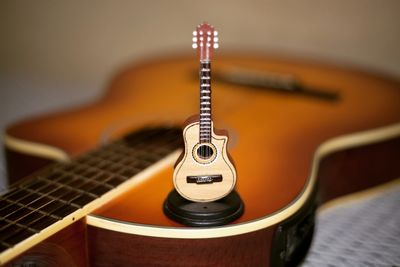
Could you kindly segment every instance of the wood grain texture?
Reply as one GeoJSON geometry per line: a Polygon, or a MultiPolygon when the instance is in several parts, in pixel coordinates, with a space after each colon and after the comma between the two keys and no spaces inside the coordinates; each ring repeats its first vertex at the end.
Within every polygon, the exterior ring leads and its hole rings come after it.
{"type": "Polygon", "coordinates": [[[183,131],[183,136],[185,143],[185,147],[182,159],[175,167],[173,178],[175,189],[184,197],[189,200],[197,202],[204,202],[217,200],[227,195],[233,190],[236,183],[236,171],[227,154],[228,136],[216,135],[212,129],[212,141],[211,141],[215,148],[215,158],[207,159],[204,163],[196,159],[196,147],[199,142],[199,123],[195,122],[186,126],[183,131]],[[187,176],[197,176],[199,175],[222,175],[222,181],[215,183],[205,184],[187,183],[187,176]]]}
{"type": "Polygon", "coordinates": [[[327,156],[321,162],[318,176],[319,186],[319,202],[323,203],[341,196],[368,189],[390,181],[395,179],[400,178],[400,137],[363,146],[343,150],[327,156]]]}
{"type": "Polygon", "coordinates": [[[203,239],[184,239],[152,238],[135,235],[128,235],[88,226],[89,246],[89,259],[92,266],[99,266],[103,267],[120,266],[185,266],[269,266],[269,256],[274,228],[272,228],[241,235],[223,238],[203,239]]]}

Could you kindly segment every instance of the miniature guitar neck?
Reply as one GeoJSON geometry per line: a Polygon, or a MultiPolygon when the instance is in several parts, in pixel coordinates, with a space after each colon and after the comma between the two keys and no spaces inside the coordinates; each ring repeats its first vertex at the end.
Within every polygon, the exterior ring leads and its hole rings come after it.
{"type": "Polygon", "coordinates": [[[218,32],[214,30],[213,26],[205,23],[199,25],[193,33],[193,48],[197,49],[200,59],[200,72],[199,70],[200,78],[200,112],[199,143],[211,143],[212,135],[212,116],[211,93],[211,60],[213,55],[214,49],[218,48],[218,32]]]}
{"type": "Polygon", "coordinates": [[[200,124],[199,141],[201,143],[211,143],[211,138],[212,116],[211,93],[211,61],[201,61],[200,64],[200,113],[199,120],[200,124]]]}

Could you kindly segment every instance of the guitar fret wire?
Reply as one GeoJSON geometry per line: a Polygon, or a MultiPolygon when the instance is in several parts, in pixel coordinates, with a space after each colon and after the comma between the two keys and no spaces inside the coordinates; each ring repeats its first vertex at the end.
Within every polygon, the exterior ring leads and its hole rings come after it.
{"type": "MultiPolygon", "coordinates": [[[[8,206],[7,204],[6,208],[13,206],[17,206],[18,208],[12,212],[6,215],[6,217],[1,216],[0,219],[5,221],[9,223],[9,224],[13,224],[17,223],[17,221],[21,218],[19,218],[15,221],[14,221],[7,219],[7,217],[19,211],[23,208],[26,208],[32,211],[28,214],[30,214],[34,211],[26,207],[22,204],[9,200],[7,200],[3,199],[8,202],[8,206]]],[[[0,229],[1,230],[2,230],[7,227],[7,225],[0,229]]]]}
{"type": "Polygon", "coordinates": [[[46,212],[41,211],[26,207],[25,208],[30,210],[31,211],[27,214],[13,221],[3,217],[1,219],[8,223],[8,225],[4,226],[5,227],[0,230],[2,230],[6,228],[10,225],[15,225],[23,229],[26,229],[35,233],[41,232],[33,228],[28,225],[23,224],[19,223],[19,221],[36,212],[42,215],[34,220],[30,221],[30,224],[32,224],[39,220],[43,218],[43,216],[48,216],[58,220],[60,219],[56,217],[46,213],[46,212]]]}
{"type": "MultiPolygon", "coordinates": [[[[84,176],[83,174],[71,173],[66,172],[67,174],[71,174],[75,176],[78,180],[79,179],[83,180],[83,183],[79,186],[73,188],[75,188],[86,192],[98,187],[99,186],[103,186],[108,187],[109,191],[115,187],[113,185],[106,183],[109,180],[116,177],[121,177],[118,175],[114,174],[109,171],[106,172],[110,173],[110,175],[106,180],[102,181],[98,181],[95,179],[105,173],[104,169],[99,171],[95,170],[94,171],[96,174],[93,176],[84,176]],[[95,185],[87,189],[83,190],[81,189],[86,185],[91,183],[95,185]]],[[[90,169],[95,169],[91,166],[87,165],[85,166],[89,166],[90,169]]]]}
{"type": "MultiPolygon", "coordinates": [[[[0,198],[6,201],[15,205],[15,204],[20,207],[19,209],[15,210],[12,212],[7,214],[7,216],[9,216],[21,210],[21,208],[27,208],[33,210],[37,210],[38,208],[33,208],[31,205],[37,201],[45,196],[43,193],[30,189],[22,187],[21,189],[20,187],[20,192],[22,192],[22,190],[29,192],[30,193],[21,198],[17,200],[14,200],[6,198],[0,198]],[[39,197],[33,200],[26,204],[24,204],[20,203],[20,201],[30,196],[34,195],[35,194],[39,195],[39,197]]],[[[49,203],[46,203],[38,207],[40,208],[49,203]]],[[[45,185],[41,187],[39,188],[42,188],[47,186],[49,185],[45,185]]],[[[20,219],[22,218],[18,218],[18,220],[20,219]]]]}
{"type": "Polygon", "coordinates": [[[75,188],[76,187],[72,187],[68,185],[60,183],[56,181],[46,180],[49,181],[51,183],[52,183],[66,187],[68,189],[79,192],[80,193],[86,194],[91,196],[95,198],[98,198],[98,196],[90,192],[83,191],[83,190],[75,188]]]}
{"type": "Polygon", "coordinates": [[[211,77],[207,76],[201,76],[201,79],[210,80],[211,77]]]}
{"type": "Polygon", "coordinates": [[[202,82],[201,87],[209,87],[212,85],[204,83],[203,83],[202,82]]]}
{"type": "MultiPolygon", "coordinates": [[[[97,181],[93,178],[96,176],[91,177],[82,175],[83,174],[72,173],[74,172],[69,172],[62,170],[60,170],[60,172],[71,175],[74,175],[78,177],[82,177],[85,180],[89,180],[87,181],[93,182],[99,185],[104,185],[110,188],[110,189],[114,188],[114,187],[108,184],[103,184],[105,183],[97,181]]],[[[87,166],[91,169],[92,167],[88,165],[85,166],[87,166]]],[[[95,172],[99,172],[97,171],[95,170],[95,172]]],[[[84,165],[83,163],[82,165],[84,165]]]]}
{"type": "MultiPolygon", "coordinates": [[[[104,162],[104,165],[110,164],[114,165],[119,168],[126,168],[126,166],[118,162],[112,161],[106,158],[105,158],[100,159],[104,162]]],[[[107,169],[102,168],[94,166],[89,166],[101,172],[105,172],[110,174],[113,175],[114,175],[114,173],[107,169]]],[[[137,160],[137,162],[140,162],[145,164],[149,162],[142,160],[137,160]]],[[[112,152],[108,152],[108,154],[113,154],[112,152]]],[[[129,168],[134,168],[132,167],[131,167],[129,168]]]]}
{"type": "MultiPolygon", "coordinates": [[[[36,233],[37,233],[41,232],[37,230],[22,224],[13,222],[10,220],[4,219],[2,219],[8,223],[8,224],[5,228],[11,225],[17,226],[18,227],[24,230],[26,230],[33,233],[32,234],[32,235],[36,233]]],[[[5,242],[5,239],[9,238],[15,233],[10,233],[10,235],[5,237],[1,242],[1,244],[3,244],[7,246],[8,247],[12,247],[15,245],[5,242]]],[[[32,221],[31,223],[34,223],[43,218],[43,216],[41,217],[39,217],[32,221]]]]}
{"type": "Polygon", "coordinates": [[[210,99],[210,97],[208,96],[201,96],[201,99],[210,99]]]}
{"type": "Polygon", "coordinates": [[[202,68],[201,71],[204,72],[210,72],[210,69],[208,68],[202,68]]]}
{"type": "MultiPolygon", "coordinates": [[[[14,225],[22,229],[26,229],[33,232],[39,231],[31,227],[38,221],[48,217],[58,220],[62,217],[44,211],[39,209],[45,206],[58,201],[66,205],[74,206],[79,209],[81,207],[71,202],[82,195],[98,197],[95,194],[79,189],[86,185],[92,185],[92,189],[102,186],[108,187],[110,189],[115,187],[106,182],[113,179],[122,180],[121,183],[125,181],[124,173],[128,171],[134,172],[143,170],[148,164],[152,164],[168,154],[171,146],[176,147],[181,144],[181,141],[171,134],[168,142],[162,139],[164,148],[159,150],[158,155],[148,160],[149,157],[132,159],[144,167],[139,168],[125,165],[95,156],[92,161],[100,163],[106,162],[118,167],[121,166],[121,172],[115,174],[108,170],[100,169],[97,165],[93,166],[85,163],[73,162],[75,164],[72,170],[61,169],[66,165],[54,169],[44,177],[38,175],[38,181],[43,181],[44,184],[36,188],[29,188],[36,183],[31,180],[17,184],[19,187],[12,187],[7,191],[12,195],[28,191],[28,195],[22,196],[16,201],[7,198],[7,194],[5,197],[0,196],[0,199],[8,203],[6,207],[14,206],[18,207],[17,211],[22,211],[25,207],[29,212],[21,216],[14,221],[9,219],[1,218],[10,225],[14,225]],[[77,188],[58,181],[67,175],[72,175],[71,183],[79,181],[83,183],[77,188]],[[40,196],[25,205],[17,201],[25,198],[30,195],[36,195],[40,196]],[[35,213],[39,217],[31,219],[33,220],[27,225],[17,222],[35,213]],[[50,201],[35,208],[28,206],[40,199],[49,199],[50,201]],[[57,197],[50,195],[50,194],[62,188],[69,189],[69,192],[64,193],[57,197]],[[71,192],[75,192],[79,194],[68,201],[59,197],[65,196],[71,192]],[[102,181],[96,181],[95,178],[108,173],[112,173],[107,178],[102,181]],[[86,167],[85,172],[81,173],[73,171],[81,167],[86,167]],[[39,190],[50,186],[55,187],[45,193],[39,190]],[[57,174],[56,181],[48,180],[53,174],[57,174]],[[95,173],[86,177],[84,174],[91,171],[95,173]]],[[[147,144],[144,144],[145,151],[140,151],[139,156],[146,155],[146,150],[153,152],[155,147],[150,146],[146,147],[147,144]]],[[[113,151],[106,151],[106,154],[110,154],[116,160],[120,160],[120,155],[113,156],[113,151]]],[[[4,241],[0,243],[8,246],[12,246],[4,241]]],[[[129,147],[129,154],[135,151],[129,147]]],[[[55,207],[55,211],[65,206],[55,207]]],[[[15,213],[8,213],[7,217],[11,215],[15,213]]],[[[123,145],[121,141],[118,145],[123,145]]],[[[94,154],[100,153],[95,151],[94,154]]]]}
{"type": "MultiPolygon", "coordinates": [[[[39,177],[38,180],[44,181],[48,183],[38,189],[35,190],[30,188],[23,188],[24,190],[32,193],[33,194],[38,194],[40,197],[36,199],[25,205],[18,202],[15,202],[18,206],[32,210],[32,212],[16,219],[16,221],[18,221],[24,218],[29,215],[34,211],[38,212],[47,216],[53,217],[54,218],[58,220],[62,219],[62,218],[54,214],[50,213],[40,210],[42,208],[52,203],[55,203],[55,201],[59,201],[65,205],[69,205],[73,206],[77,208],[81,208],[80,206],[75,204],[76,203],[71,203],[72,201],[81,196],[81,194],[78,195],[73,198],[69,201],[67,201],[61,198],[59,198],[68,194],[68,192],[61,194],[58,198],[51,195],[50,194],[66,186],[63,185],[59,186],[57,186],[52,190],[48,192],[44,193],[38,190],[41,188],[42,189],[49,186],[52,182],[53,181],[46,179],[41,178],[43,177],[39,177]],[[47,202],[40,206],[36,208],[31,207],[30,204],[31,205],[40,199],[45,197],[51,200],[47,202]]],[[[54,211],[55,211],[61,207],[54,209],[54,211]]],[[[20,208],[16,211],[21,210],[20,208]]]]}
{"type": "MultiPolygon", "coordinates": [[[[80,196],[81,195],[78,195],[71,200],[69,201],[63,200],[65,199],[55,197],[51,195],[50,194],[64,187],[65,186],[58,186],[57,188],[47,193],[41,193],[41,192],[30,189],[26,189],[29,191],[42,195],[42,197],[47,197],[52,200],[39,207],[41,208],[55,201],[59,201],[63,203],[64,204],[70,205],[78,208],[82,208],[80,206],[75,204],[76,203],[71,203],[73,199],[74,199],[80,196]]],[[[60,197],[67,195],[69,193],[63,193],[60,197]]],[[[47,181],[49,181],[48,179],[47,181]]]]}
{"type": "MultiPolygon", "coordinates": [[[[59,217],[52,214],[50,214],[41,210],[38,209],[44,206],[40,206],[39,208],[35,208],[28,206],[25,205],[15,201],[7,199],[7,201],[14,205],[16,205],[22,208],[24,208],[28,209],[32,211],[30,214],[34,213],[32,212],[37,212],[43,215],[45,215],[54,218],[58,220],[60,219],[59,217]]],[[[18,223],[18,221],[22,219],[23,218],[18,218],[18,220],[14,221],[8,220],[7,218],[3,217],[1,218],[10,222],[12,223],[10,224],[15,224],[24,228],[29,228],[29,226],[18,223]]],[[[47,202],[46,206],[48,204],[47,202]]]]}
{"type": "Polygon", "coordinates": [[[201,90],[201,93],[207,94],[210,93],[210,90],[201,90]]]}
{"type": "Polygon", "coordinates": [[[40,195],[41,196],[37,199],[33,201],[28,204],[27,203],[27,207],[38,200],[39,199],[43,197],[47,197],[51,199],[53,201],[48,202],[40,207],[42,207],[50,203],[55,200],[62,202],[65,204],[70,204],[66,201],[58,198],[56,198],[50,195],[50,193],[54,193],[53,192],[58,190],[63,187],[62,186],[58,186],[57,188],[47,193],[43,193],[39,191],[34,190],[27,188],[25,190],[30,192],[33,193],[40,195]]]}
{"type": "MultiPolygon", "coordinates": [[[[37,194],[40,196],[39,198],[43,196],[43,193],[36,191],[30,188],[24,187],[23,188],[21,184],[21,188],[20,186],[17,191],[22,192],[26,191],[30,193],[28,194],[27,194],[17,200],[10,199],[6,198],[2,198],[4,199],[13,201],[17,201],[19,202],[24,199],[32,195],[37,194]]],[[[35,199],[30,202],[26,204],[27,205],[29,205],[35,202],[38,199],[35,199]]],[[[43,188],[49,185],[46,184],[40,187],[38,188],[43,188]]],[[[25,207],[25,204],[23,204],[24,205],[25,207]]]]}

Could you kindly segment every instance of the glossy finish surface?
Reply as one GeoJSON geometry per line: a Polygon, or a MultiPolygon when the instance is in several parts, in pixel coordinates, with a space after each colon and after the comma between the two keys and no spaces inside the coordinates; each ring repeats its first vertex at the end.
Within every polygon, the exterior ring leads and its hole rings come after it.
{"type": "MultiPolygon", "coordinates": [[[[254,220],[282,209],[300,195],[309,177],[314,153],[320,144],[334,137],[384,126],[400,122],[400,87],[397,81],[357,71],[322,64],[278,58],[243,55],[239,56],[217,56],[213,66],[215,72],[233,69],[244,69],[253,71],[287,73],[297,76],[307,86],[337,91],[340,95],[340,100],[334,102],[321,100],[297,94],[290,94],[252,89],[214,81],[214,124],[229,131],[232,144],[229,150],[234,159],[238,174],[237,189],[246,205],[246,212],[236,223],[254,220]]],[[[149,123],[161,124],[170,123],[180,125],[188,115],[197,112],[198,79],[196,79],[197,61],[191,57],[181,57],[154,61],[128,68],[111,83],[110,89],[100,101],[87,106],[18,124],[8,130],[8,134],[23,139],[59,147],[74,156],[96,146],[107,133],[110,138],[115,138],[149,123]],[[161,86],[160,81],[169,81],[161,86]]],[[[161,209],[165,197],[172,188],[172,166],[153,176],[99,211],[100,215],[124,221],[163,226],[179,226],[164,216],[161,209]]]]}

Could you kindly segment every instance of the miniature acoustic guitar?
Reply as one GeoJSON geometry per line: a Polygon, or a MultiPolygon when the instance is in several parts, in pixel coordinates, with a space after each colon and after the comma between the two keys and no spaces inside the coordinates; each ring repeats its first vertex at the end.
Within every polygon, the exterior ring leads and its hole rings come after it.
{"type": "MultiPolygon", "coordinates": [[[[240,218],[224,226],[198,228],[185,226],[171,220],[163,213],[162,206],[166,196],[173,188],[173,166],[183,149],[181,126],[188,114],[197,114],[198,92],[190,89],[198,86],[198,77],[194,78],[199,61],[184,55],[150,60],[128,67],[114,78],[103,97],[90,104],[18,122],[7,128],[4,138],[9,173],[13,183],[0,197],[0,266],[159,266],[293,266],[299,263],[306,253],[312,237],[315,206],[334,198],[378,185],[400,177],[400,83],[396,79],[359,70],[293,58],[235,52],[218,56],[213,65],[213,82],[218,90],[213,91],[213,120],[215,124],[229,130],[229,151],[235,160],[235,168],[240,176],[235,186],[245,204],[245,210],[240,218]],[[37,171],[50,162],[54,164],[37,171]]],[[[196,149],[192,160],[208,162],[225,151],[213,140],[221,134],[211,132],[212,123],[205,139],[199,137],[201,119],[190,144],[206,144],[206,152],[196,149]]],[[[225,189],[208,198],[219,198],[234,186],[234,178],[212,179],[213,184],[199,184],[203,179],[191,174],[198,188],[230,181],[225,189]]],[[[217,175],[221,172],[212,172],[208,175],[217,175]]]]}
{"type": "Polygon", "coordinates": [[[217,135],[213,127],[211,97],[211,61],[213,53],[213,49],[218,47],[218,33],[211,25],[206,24],[199,25],[193,33],[193,48],[198,49],[200,60],[200,114],[188,120],[187,124],[183,131],[184,143],[185,148],[180,160],[176,165],[173,178],[175,188],[180,195],[189,200],[199,202],[208,202],[217,200],[222,198],[229,194],[233,189],[236,183],[236,171],[227,152],[228,136],[219,131],[220,135],[217,135]]]}

